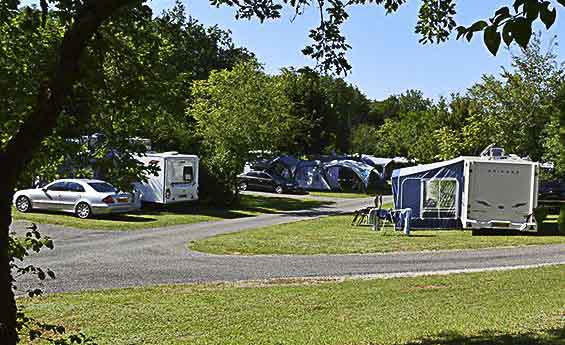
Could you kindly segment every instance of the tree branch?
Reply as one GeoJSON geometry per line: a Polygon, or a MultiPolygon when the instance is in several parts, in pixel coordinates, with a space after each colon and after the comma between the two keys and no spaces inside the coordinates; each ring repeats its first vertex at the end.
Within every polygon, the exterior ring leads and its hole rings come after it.
{"type": "Polygon", "coordinates": [[[104,21],[108,19],[121,8],[130,3],[138,2],[141,0],[98,0],[92,1],[79,12],[73,23],[65,33],[60,50],[59,59],[53,76],[42,84],[34,108],[24,121],[15,135],[7,144],[3,152],[0,152],[0,163],[9,171],[7,175],[8,181],[2,182],[13,187],[18,176],[32,157],[34,152],[55,127],[65,100],[79,76],[79,60],[88,42],[104,21]]]}

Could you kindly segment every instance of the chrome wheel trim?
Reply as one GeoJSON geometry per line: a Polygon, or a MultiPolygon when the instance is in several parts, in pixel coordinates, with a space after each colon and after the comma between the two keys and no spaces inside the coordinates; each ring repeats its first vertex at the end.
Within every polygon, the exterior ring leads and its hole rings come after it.
{"type": "Polygon", "coordinates": [[[285,191],[284,190],[282,186],[279,186],[275,187],[275,191],[277,194],[281,194],[285,191]]]}
{"type": "Polygon", "coordinates": [[[79,203],[81,204],[77,205],[76,213],[79,218],[83,219],[88,218],[88,217],[90,214],[90,208],[88,204],[84,203],[79,203]]]}
{"type": "Polygon", "coordinates": [[[16,208],[21,212],[25,212],[29,210],[30,208],[30,202],[28,198],[24,196],[20,196],[16,201],[16,208]]]}
{"type": "Polygon", "coordinates": [[[239,184],[239,189],[243,191],[247,190],[247,183],[243,182],[239,184]]]}

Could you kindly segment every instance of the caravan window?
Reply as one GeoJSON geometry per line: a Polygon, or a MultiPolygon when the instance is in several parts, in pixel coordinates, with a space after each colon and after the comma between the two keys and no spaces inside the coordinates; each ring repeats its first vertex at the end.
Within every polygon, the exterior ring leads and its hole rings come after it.
{"type": "Polygon", "coordinates": [[[183,169],[183,178],[185,182],[191,183],[193,180],[193,167],[191,166],[184,166],[183,169]]]}
{"type": "Polygon", "coordinates": [[[444,218],[451,219],[457,217],[457,203],[458,181],[455,179],[431,179],[422,181],[422,197],[421,218],[444,218]]]}
{"type": "Polygon", "coordinates": [[[194,170],[192,165],[188,165],[186,161],[181,161],[171,160],[167,168],[167,173],[169,180],[171,184],[175,184],[192,183],[194,179],[194,170]]]}

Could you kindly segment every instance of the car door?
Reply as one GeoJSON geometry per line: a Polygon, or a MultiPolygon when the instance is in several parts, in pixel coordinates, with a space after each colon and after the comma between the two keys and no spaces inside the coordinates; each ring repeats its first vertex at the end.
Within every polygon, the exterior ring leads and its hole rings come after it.
{"type": "Polygon", "coordinates": [[[74,182],[67,182],[64,190],[60,191],[58,195],[59,204],[59,208],[64,211],[74,212],[74,208],[76,204],[81,197],[81,194],[85,192],[84,187],[78,183],[74,182]]]}
{"type": "Polygon", "coordinates": [[[261,190],[261,185],[260,180],[259,173],[255,172],[249,172],[246,177],[246,182],[248,186],[249,189],[254,190],[261,190]]]}
{"type": "Polygon", "coordinates": [[[269,174],[262,172],[261,174],[260,172],[259,178],[260,188],[263,190],[268,191],[272,191],[274,188],[274,182],[272,178],[269,174]]]}
{"type": "Polygon", "coordinates": [[[66,182],[55,182],[42,189],[40,193],[32,200],[34,207],[42,209],[51,210],[60,210],[59,194],[66,189],[66,182]]]}

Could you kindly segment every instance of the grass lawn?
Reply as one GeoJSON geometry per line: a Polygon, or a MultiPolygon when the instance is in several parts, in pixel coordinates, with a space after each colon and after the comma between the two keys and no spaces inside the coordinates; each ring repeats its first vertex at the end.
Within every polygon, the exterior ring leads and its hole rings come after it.
{"type": "Polygon", "coordinates": [[[41,321],[65,325],[68,330],[82,330],[101,344],[123,345],[142,344],[293,344],[344,344],[359,345],[372,344],[511,345],[562,345],[565,338],[565,266],[553,266],[535,269],[382,280],[354,280],[342,282],[250,284],[237,285],[229,284],[172,286],[61,294],[20,300],[27,312],[41,321]]]}
{"type": "Polygon", "coordinates": [[[565,236],[472,236],[471,231],[455,230],[446,230],[412,231],[410,238],[394,231],[376,232],[369,227],[355,227],[350,225],[352,215],[327,217],[287,224],[278,225],[228,234],[220,235],[189,243],[190,248],[198,251],[219,254],[240,254],[245,255],[268,254],[335,254],[370,253],[454,249],[470,249],[494,247],[565,243],[565,236]]]}
{"type": "Polygon", "coordinates": [[[83,220],[78,218],[71,214],[39,211],[28,213],[21,213],[14,209],[12,213],[15,220],[22,220],[46,224],[53,224],[79,228],[98,229],[125,230],[168,226],[226,219],[246,217],[266,213],[272,213],[282,211],[289,211],[305,209],[331,204],[331,202],[309,199],[301,199],[279,198],[242,195],[240,204],[230,209],[203,207],[196,204],[179,204],[171,205],[161,209],[143,210],[130,214],[106,216],[83,220]]]}
{"type": "Polygon", "coordinates": [[[358,193],[336,192],[312,191],[309,191],[308,194],[312,196],[324,197],[331,198],[345,198],[343,199],[352,198],[370,198],[370,197],[374,198],[376,196],[373,194],[358,193]]]}

